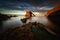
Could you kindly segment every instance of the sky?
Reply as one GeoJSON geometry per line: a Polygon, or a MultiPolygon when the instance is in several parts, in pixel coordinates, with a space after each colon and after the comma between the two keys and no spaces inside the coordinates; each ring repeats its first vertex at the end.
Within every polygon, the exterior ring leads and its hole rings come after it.
{"type": "Polygon", "coordinates": [[[22,9],[23,10],[23,8],[22,7],[36,7],[37,5],[38,7],[43,7],[46,6],[46,7],[54,7],[56,5],[59,4],[60,0],[0,0],[0,8],[5,8],[5,9],[18,9],[21,10],[22,9]],[[20,9],[19,9],[20,8],[20,9]]]}
{"type": "MultiPolygon", "coordinates": [[[[41,10],[46,11],[51,9],[57,5],[59,4],[60,0],[0,0],[0,12],[3,12],[5,9],[5,11],[9,10],[32,10],[37,11],[35,10],[40,11],[41,10]]],[[[11,12],[12,11],[10,11],[10,12],[11,12]]]]}

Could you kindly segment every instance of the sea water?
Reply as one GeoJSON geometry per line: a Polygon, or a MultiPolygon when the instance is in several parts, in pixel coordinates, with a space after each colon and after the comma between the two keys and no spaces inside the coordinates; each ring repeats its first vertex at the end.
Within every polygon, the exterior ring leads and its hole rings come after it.
{"type": "MultiPolygon", "coordinates": [[[[12,17],[9,19],[5,21],[3,21],[3,28],[8,28],[13,27],[11,28],[17,27],[19,27],[25,24],[20,20],[26,17],[24,16],[18,16],[16,17],[12,17]]],[[[38,17],[31,17],[31,18],[27,20],[26,24],[30,22],[34,22],[41,23],[45,25],[46,25],[48,24],[47,20],[45,16],[38,16],[40,17],[36,16],[38,17]]]]}

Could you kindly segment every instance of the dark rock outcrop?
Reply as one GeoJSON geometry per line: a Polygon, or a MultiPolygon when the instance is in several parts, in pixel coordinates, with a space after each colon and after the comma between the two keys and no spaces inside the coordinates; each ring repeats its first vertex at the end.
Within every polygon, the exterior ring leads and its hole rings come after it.
{"type": "Polygon", "coordinates": [[[50,25],[52,30],[56,33],[56,40],[60,40],[60,5],[57,6],[51,10],[48,11],[46,15],[48,20],[50,21],[50,24],[48,25],[50,25]],[[53,27],[53,28],[52,29],[52,27],[53,27]]]}
{"type": "Polygon", "coordinates": [[[49,20],[58,26],[60,26],[60,3],[59,5],[48,11],[46,15],[49,20]]]}
{"type": "Polygon", "coordinates": [[[4,24],[1,22],[9,19],[11,18],[7,15],[0,13],[0,31],[2,29],[2,25],[4,24]]]}
{"type": "Polygon", "coordinates": [[[6,20],[10,18],[9,16],[4,14],[0,13],[0,21],[6,20]]]}
{"type": "Polygon", "coordinates": [[[52,14],[55,15],[59,14],[57,12],[56,14],[54,13],[60,10],[60,4],[58,5],[52,9],[48,11],[46,15],[47,17],[52,14]]]}

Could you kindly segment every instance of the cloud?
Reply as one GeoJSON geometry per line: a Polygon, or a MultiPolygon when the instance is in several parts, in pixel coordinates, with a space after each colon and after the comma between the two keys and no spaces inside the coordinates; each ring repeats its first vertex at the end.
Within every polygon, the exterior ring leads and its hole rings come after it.
{"type": "Polygon", "coordinates": [[[24,7],[30,7],[34,6],[30,4],[25,2],[5,2],[3,3],[4,2],[0,3],[0,8],[5,8],[10,9],[8,8],[17,9],[24,7]]]}
{"type": "Polygon", "coordinates": [[[40,0],[38,1],[38,0],[16,0],[14,1],[14,0],[10,0],[8,1],[6,0],[4,1],[4,0],[0,1],[0,10],[2,7],[3,9],[12,9],[12,10],[26,10],[26,9],[29,9],[29,10],[39,10],[42,9],[41,7],[45,7],[43,10],[49,10],[51,8],[57,5],[58,3],[57,3],[58,1],[56,3],[56,0],[54,1],[54,0],[40,0]],[[47,8],[45,9],[45,8],[47,8]],[[46,6],[46,7],[45,6],[46,6]],[[38,8],[37,8],[38,7],[38,8]]]}

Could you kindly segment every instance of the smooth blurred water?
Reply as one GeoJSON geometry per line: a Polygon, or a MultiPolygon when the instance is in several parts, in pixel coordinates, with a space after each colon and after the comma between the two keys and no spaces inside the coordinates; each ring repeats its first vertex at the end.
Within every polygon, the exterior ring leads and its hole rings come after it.
{"type": "MultiPolygon", "coordinates": [[[[17,17],[12,17],[12,18],[5,21],[3,21],[3,28],[8,28],[13,27],[11,28],[22,26],[23,24],[21,20],[22,19],[26,17],[24,16],[19,16],[17,17]]],[[[33,17],[29,19],[28,19],[26,23],[33,22],[38,22],[44,24],[45,25],[49,24],[47,22],[47,20],[45,16],[40,16],[38,17],[33,17]]]]}

